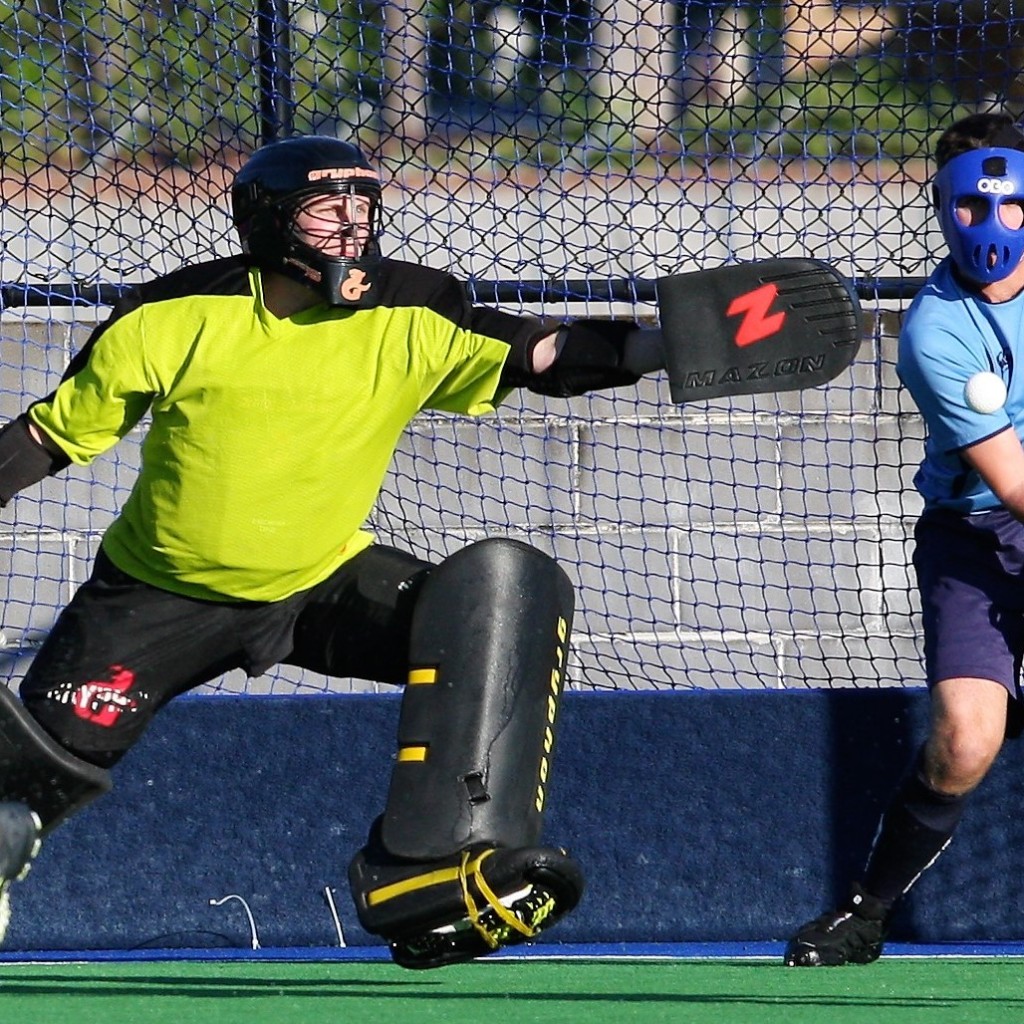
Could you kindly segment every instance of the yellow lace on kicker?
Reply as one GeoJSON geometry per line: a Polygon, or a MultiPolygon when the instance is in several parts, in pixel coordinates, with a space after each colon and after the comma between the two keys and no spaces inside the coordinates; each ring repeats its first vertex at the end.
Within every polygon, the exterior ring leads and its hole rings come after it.
{"type": "Polygon", "coordinates": [[[482,862],[493,853],[492,849],[483,851],[478,857],[470,861],[468,852],[463,852],[458,874],[469,921],[491,949],[499,948],[499,939],[480,921],[480,913],[469,886],[469,878],[473,878],[477,887],[489,906],[504,923],[527,938],[535,936],[539,929],[529,926],[523,922],[501,903],[498,897],[484,880],[481,868],[482,862]]]}

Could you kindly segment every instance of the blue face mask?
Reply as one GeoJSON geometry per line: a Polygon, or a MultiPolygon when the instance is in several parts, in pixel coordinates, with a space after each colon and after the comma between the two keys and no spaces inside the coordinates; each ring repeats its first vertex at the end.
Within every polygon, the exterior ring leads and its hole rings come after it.
{"type": "Polygon", "coordinates": [[[1004,279],[1014,271],[1024,256],[1024,229],[1009,229],[1001,222],[998,212],[999,205],[1008,200],[1024,203],[1024,152],[1017,149],[992,147],[968,151],[953,158],[939,171],[934,180],[935,200],[942,232],[956,266],[963,276],[978,284],[990,284],[1004,279]],[[956,210],[966,199],[985,210],[984,216],[968,227],[958,220],[956,210]]]}

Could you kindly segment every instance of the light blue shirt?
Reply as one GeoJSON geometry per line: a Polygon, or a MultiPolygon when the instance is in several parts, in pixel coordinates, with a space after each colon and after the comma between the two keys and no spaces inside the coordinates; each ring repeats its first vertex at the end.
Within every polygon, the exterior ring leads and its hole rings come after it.
{"type": "Polygon", "coordinates": [[[907,311],[900,334],[897,373],[919,408],[927,426],[925,456],[913,481],[928,506],[973,513],[1001,507],[998,497],[960,455],[962,449],[990,437],[1012,425],[1019,437],[1024,438],[1024,293],[1005,303],[989,303],[962,287],[953,274],[949,256],[934,271],[907,311]],[[991,413],[977,413],[968,406],[963,391],[969,378],[985,370],[1001,376],[1009,391],[1005,406],[991,413]]]}

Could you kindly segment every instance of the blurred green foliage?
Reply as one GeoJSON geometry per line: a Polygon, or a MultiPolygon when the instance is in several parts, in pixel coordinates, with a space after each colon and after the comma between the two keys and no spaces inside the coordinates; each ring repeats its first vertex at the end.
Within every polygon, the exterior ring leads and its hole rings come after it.
{"type": "Polygon", "coordinates": [[[820,76],[787,82],[762,90],[762,94],[726,108],[685,110],[680,129],[684,150],[691,155],[743,154],[779,158],[805,157],[819,161],[905,160],[928,157],[935,135],[953,120],[970,112],[947,85],[909,81],[900,59],[867,56],[851,63],[838,62],[820,76]]]}
{"type": "MultiPolygon", "coordinates": [[[[0,11],[0,146],[6,166],[74,165],[111,157],[185,163],[226,146],[248,150],[261,133],[255,11],[252,4],[215,0],[8,0],[0,11]]],[[[465,132],[493,135],[493,160],[551,166],[570,160],[582,166],[609,162],[628,169],[638,159],[628,118],[614,117],[592,95],[587,64],[588,19],[579,0],[552,0],[552,5],[483,5],[465,0],[430,0],[423,53],[405,54],[393,67],[427,62],[434,117],[453,117],[465,132]]],[[[865,57],[852,64],[838,64],[820,78],[749,90],[724,108],[684,110],[670,130],[684,155],[741,154],[822,159],[911,158],[925,153],[935,127],[960,111],[955,97],[940,85],[913,86],[899,60],[865,57]]],[[[385,88],[385,6],[370,0],[313,0],[291,4],[291,59],[294,126],[298,131],[376,128],[385,88]]]]}

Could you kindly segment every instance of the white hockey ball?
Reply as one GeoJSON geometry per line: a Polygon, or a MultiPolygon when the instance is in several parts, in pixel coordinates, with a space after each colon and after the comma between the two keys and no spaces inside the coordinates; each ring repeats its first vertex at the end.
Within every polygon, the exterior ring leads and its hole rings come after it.
{"type": "Polygon", "coordinates": [[[1001,378],[993,372],[984,371],[975,374],[966,381],[964,395],[967,405],[976,412],[983,414],[989,414],[1001,408],[1005,403],[1007,396],[1006,386],[1001,378]]]}

